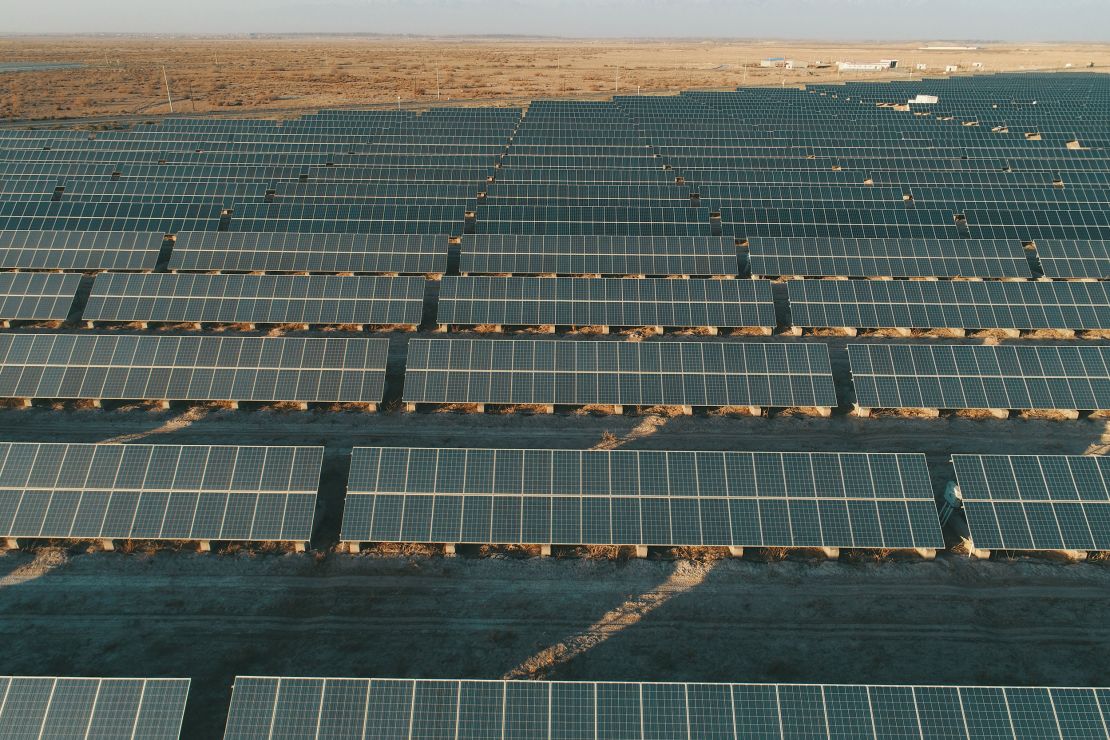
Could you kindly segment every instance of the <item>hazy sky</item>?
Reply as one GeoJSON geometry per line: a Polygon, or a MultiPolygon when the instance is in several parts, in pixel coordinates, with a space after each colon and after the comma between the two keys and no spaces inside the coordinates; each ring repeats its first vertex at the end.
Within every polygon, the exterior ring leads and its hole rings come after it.
{"type": "Polygon", "coordinates": [[[200,33],[347,32],[445,34],[530,34],[580,36],[677,36],[694,37],[924,40],[937,39],[1110,41],[1110,0],[883,0],[0,0],[0,32],[143,32],[200,33]]]}

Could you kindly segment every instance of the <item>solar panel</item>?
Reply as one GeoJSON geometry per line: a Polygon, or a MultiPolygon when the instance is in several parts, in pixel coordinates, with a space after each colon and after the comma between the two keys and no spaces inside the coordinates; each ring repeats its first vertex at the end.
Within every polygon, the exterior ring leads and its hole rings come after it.
{"type": "Polygon", "coordinates": [[[424,279],[420,277],[393,277],[301,275],[106,274],[97,276],[83,314],[87,321],[124,321],[329,324],[336,325],[405,325],[415,328],[421,321],[423,309],[424,279]]]}
{"type": "Polygon", "coordinates": [[[324,234],[284,232],[178,232],[168,266],[170,270],[250,272],[276,272],[440,274],[447,271],[447,237],[443,235],[396,235],[324,234]]]}
{"type": "Polygon", "coordinates": [[[630,342],[567,340],[530,340],[412,339],[409,344],[403,400],[407,403],[435,403],[667,405],[680,406],[829,407],[837,405],[827,346],[814,343],[784,343],[630,342]]]}
{"type": "Polygon", "coordinates": [[[0,398],[130,399],[216,401],[358,402],[376,404],[382,400],[388,345],[387,339],[325,338],[113,335],[85,333],[0,335],[0,398]]]}
{"type": "Polygon", "coordinates": [[[1110,286],[1105,283],[1051,282],[945,281],[792,280],[787,282],[792,321],[796,327],[908,328],[1096,330],[1110,328],[1110,286]]]}
{"type": "Polygon", "coordinates": [[[776,276],[825,277],[937,277],[1030,278],[1031,274],[1021,241],[1015,240],[882,238],[753,237],[748,240],[752,277],[776,276]]]}
{"type": "Polygon", "coordinates": [[[633,326],[730,328],[735,327],[763,327],[768,335],[777,322],[770,281],[730,280],[707,280],[505,277],[449,277],[442,278],[436,320],[442,325],[527,325],[576,326],[599,325],[619,327],[633,326]]]}
{"type": "Polygon", "coordinates": [[[0,443],[0,537],[18,538],[280,541],[306,542],[310,539],[323,455],[323,447],[293,447],[10,443],[0,443]]]}
{"type": "Polygon", "coordinates": [[[63,321],[67,318],[81,281],[81,276],[77,274],[43,273],[0,273],[0,321],[7,322],[11,320],[50,320],[63,321]]]}
{"type": "Polygon", "coordinates": [[[848,351],[857,404],[861,409],[884,408],[1106,410],[1110,408],[1110,347],[1070,345],[1035,346],[993,345],[904,345],[848,344],[848,351]]]}
{"type": "Polygon", "coordinates": [[[191,679],[161,678],[95,678],[0,676],[0,735],[6,738],[99,738],[106,740],[132,740],[137,737],[152,740],[178,740],[191,679]]]}
{"type": "Polygon", "coordinates": [[[963,500],[963,508],[975,547],[990,550],[1041,550],[1110,551],[1110,460],[1099,456],[1027,455],[953,455],[952,461],[963,500]]]}
{"type": "Polygon", "coordinates": [[[485,449],[354,448],[340,540],[351,542],[443,542],[447,543],[753,547],[940,548],[944,546],[924,455],[888,454],[608,451],[485,449]]]}
{"type": "Polygon", "coordinates": [[[1102,241],[1054,240],[1046,239],[1037,241],[1036,250],[1044,275],[1049,278],[1080,279],[1110,279],[1110,242],[1102,241]]]}
{"type": "Polygon", "coordinates": [[[460,275],[475,274],[562,275],[725,276],[737,275],[737,251],[733,240],[721,237],[644,237],[468,235],[462,238],[459,269],[460,275]]]}
{"type": "Polygon", "coordinates": [[[1109,737],[1104,718],[1110,711],[1110,691],[1093,688],[923,686],[804,684],[638,683],[348,678],[291,678],[236,676],[224,740],[258,740],[275,737],[422,738],[651,738],[661,740],[680,738],[934,738],[1109,737]]]}
{"type": "Polygon", "coordinates": [[[162,233],[94,231],[7,231],[0,231],[0,268],[7,269],[87,271],[85,270],[151,270],[155,268],[164,237],[162,233]]]}

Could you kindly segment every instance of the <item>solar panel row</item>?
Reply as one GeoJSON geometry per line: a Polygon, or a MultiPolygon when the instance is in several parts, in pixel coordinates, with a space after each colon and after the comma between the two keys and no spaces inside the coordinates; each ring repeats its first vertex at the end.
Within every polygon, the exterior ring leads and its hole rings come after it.
{"type": "Polygon", "coordinates": [[[774,684],[634,683],[404,679],[291,678],[236,676],[224,740],[253,740],[276,737],[425,738],[634,738],[664,740],[707,738],[1022,738],[1108,737],[1105,716],[1110,715],[1110,690],[1081,688],[774,684]]]}
{"type": "Polygon", "coordinates": [[[305,543],[310,539],[323,456],[322,447],[193,446],[130,444],[0,443],[0,537],[13,538],[291,541],[305,543]]]}

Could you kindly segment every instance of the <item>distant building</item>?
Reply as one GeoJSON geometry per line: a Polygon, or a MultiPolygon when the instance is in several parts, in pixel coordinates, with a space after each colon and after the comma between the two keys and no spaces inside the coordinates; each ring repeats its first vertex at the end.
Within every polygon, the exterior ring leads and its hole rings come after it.
{"type": "Polygon", "coordinates": [[[808,67],[808,62],[801,60],[789,59],[785,61],[785,69],[803,69],[808,67]]]}
{"type": "Polygon", "coordinates": [[[984,64],[981,62],[975,62],[971,65],[973,69],[980,70],[984,68],[984,64]]]}
{"type": "Polygon", "coordinates": [[[927,65],[923,63],[917,63],[914,68],[918,71],[923,71],[927,70],[927,65]]]}
{"type": "Polygon", "coordinates": [[[949,64],[951,65],[946,65],[945,70],[946,73],[958,72],[958,65],[949,64]]]}
{"type": "Polygon", "coordinates": [[[893,68],[897,65],[897,60],[883,60],[883,61],[871,63],[851,62],[837,62],[837,67],[839,71],[882,71],[893,68]]]}
{"type": "Polygon", "coordinates": [[[774,57],[770,58],[767,58],[760,61],[760,67],[772,68],[785,66],[786,62],[785,58],[781,57],[774,57]]]}

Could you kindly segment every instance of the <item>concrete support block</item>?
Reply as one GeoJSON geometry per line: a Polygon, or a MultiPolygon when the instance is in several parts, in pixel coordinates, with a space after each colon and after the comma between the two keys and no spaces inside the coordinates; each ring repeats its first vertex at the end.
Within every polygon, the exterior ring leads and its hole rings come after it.
{"type": "Polygon", "coordinates": [[[0,328],[11,328],[11,323],[10,321],[5,319],[6,320],[0,320],[0,328]]]}
{"type": "Polygon", "coordinates": [[[940,414],[940,410],[937,408],[923,407],[918,409],[918,412],[923,416],[929,418],[939,418],[940,414]]]}
{"type": "Polygon", "coordinates": [[[161,400],[157,402],[158,408],[168,410],[171,406],[171,402],[168,400],[161,400]]]}
{"type": "Polygon", "coordinates": [[[714,327],[703,327],[703,331],[705,331],[709,336],[715,336],[719,334],[718,327],[714,327]]]}
{"type": "Polygon", "coordinates": [[[449,328],[447,324],[437,324],[434,330],[435,333],[447,333],[449,328]]]}
{"type": "Polygon", "coordinates": [[[599,333],[607,335],[610,331],[609,326],[605,325],[602,325],[598,327],[598,329],[599,333]]]}
{"type": "Polygon", "coordinates": [[[101,550],[109,552],[115,550],[114,541],[111,539],[101,539],[100,542],[101,550]]]}
{"type": "Polygon", "coordinates": [[[307,543],[302,541],[298,541],[293,543],[294,551],[298,553],[304,553],[306,550],[307,543]]]}
{"type": "Polygon", "coordinates": [[[21,407],[28,408],[32,407],[33,403],[31,398],[24,398],[19,400],[19,404],[21,407]]]}
{"type": "Polygon", "coordinates": [[[88,320],[84,322],[84,327],[88,329],[94,329],[95,327],[95,322],[90,320],[88,320]]]}
{"type": "Polygon", "coordinates": [[[802,336],[803,332],[803,327],[795,325],[791,325],[785,333],[791,336],[802,336]]]}
{"type": "Polygon", "coordinates": [[[857,336],[858,332],[855,327],[841,327],[839,331],[847,336],[853,337],[857,336]]]}
{"type": "Polygon", "coordinates": [[[555,408],[554,404],[546,404],[541,406],[541,413],[548,414],[555,414],[555,408]]]}
{"type": "Polygon", "coordinates": [[[832,411],[832,407],[824,406],[818,406],[820,407],[815,407],[815,411],[818,416],[823,418],[827,418],[831,417],[832,411]]]}
{"type": "Polygon", "coordinates": [[[1009,419],[1009,409],[990,408],[985,410],[992,418],[999,419],[1009,419]]]}
{"type": "Polygon", "coordinates": [[[621,415],[624,413],[624,409],[623,405],[613,405],[612,409],[612,413],[617,415],[621,415]]]}
{"type": "Polygon", "coordinates": [[[1065,418],[1071,420],[1077,420],[1079,417],[1079,411],[1075,409],[1058,409],[1054,412],[1065,418]]]}
{"type": "Polygon", "coordinates": [[[452,557],[456,556],[456,545],[453,543],[447,543],[443,545],[444,549],[444,557],[452,557]]]}
{"type": "Polygon", "coordinates": [[[932,548],[915,548],[914,552],[924,560],[935,560],[936,556],[936,549],[932,548]]]}
{"type": "Polygon", "coordinates": [[[102,404],[101,399],[91,399],[90,404],[95,408],[102,408],[102,404]]]}
{"type": "Polygon", "coordinates": [[[744,547],[729,546],[728,548],[730,556],[737,558],[742,558],[744,554],[744,547]]]}
{"type": "Polygon", "coordinates": [[[691,416],[693,415],[693,407],[688,405],[683,405],[679,407],[679,409],[682,415],[691,416]]]}
{"type": "Polygon", "coordinates": [[[762,416],[762,407],[758,406],[747,406],[747,412],[752,416],[762,416]]]}
{"type": "Polygon", "coordinates": [[[757,327],[759,330],[761,335],[765,336],[769,336],[773,335],[774,327],[768,326],[764,326],[762,327],[757,327]]]}
{"type": "Polygon", "coordinates": [[[475,404],[476,409],[475,409],[477,413],[484,413],[485,411],[485,404],[483,403],[477,403],[479,404],[475,404]]]}
{"type": "Polygon", "coordinates": [[[871,408],[862,407],[855,404],[853,412],[857,417],[863,418],[867,418],[871,416],[872,410],[871,408]]]}
{"type": "Polygon", "coordinates": [[[815,549],[829,560],[837,560],[839,557],[840,551],[839,547],[821,547],[815,549]]]}
{"type": "Polygon", "coordinates": [[[982,560],[989,560],[991,556],[991,551],[987,549],[976,548],[972,547],[969,551],[969,555],[974,558],[982,560]]]}
{"type": "Polygon", "coordinates": [[[376,412],[378,409],[378,403],[366,403],[366,410],[369,412],[376,412]]]}
{"type": "Polygon", "coordinates": [[[3,544],[4,548],[9,550],[18,549],[19,545],[16,537],[4,537],[3,544]]]}
{"type": "Polygon", "coordinates": [[[912,336],[912,332],[909,328],[901,327],[896,327],[892,329],[892,330],[895,335],[902,337],[908,337],[912,336]]]}
{"type": "Polygon", "coordinates": [[[950,333],[955,337],[966,337],[966,333],[967,333],[965,329],[949,329],[950,333]]]}
{"type": "Polygon", "coordinates": [[[545,325],[540,327],[540,333],[551,334],[556,334],[556,325],[545,325]]]}
{"type": "Polygon", "coordinates": [[[549,544],[545,544],[540,546],[540,557],[550,557],[552,550],[552,546],[549,544]]]}
{"type": "MultiPolygon", "coordinates": [[[[297,408],[304,411],[308,410],[309,406],[308,402],[297,402],[297,408]]],[[[233,408],[237,408],[236,404],[233,408]]]]}
{"type": "Polygon", "coordinates": [[[645,327],[650,329],[654,335],[660,335],[660,336],[664,334],[664,327],[660,325],[645,327]]]}
{"type": "Polygon", "coordinates": [[[1003,329],[999,332],[1006,338],[1020,338],[1021,334],[1021,331],[1017,329],[1003,329]]]}
{"type": "Polygon", "coordinates": [[[417,408],[417,403],[404,403],[404,411],[411,413],[416,412],[417,408]]]}
{"type": "Polygon", "coordinates": [[[256,329],[256,324],[254,323],[247,323],[246,326],[246,330],[249,331],[255,331],[256,329]]]}
{"type": "Polygon", "coordinates": [[[356,541],[346,542],[346,549],[349,554],[359,554],[360,550],[360,543],[356,541]]]}
{"type": "Polygon", "coordinates": [[[490,328],[491,331],[497,333],[502,333],[503,329],[502,325],[491,325],[490,328]]]}
{"type": "Polygon", "coordinates": [[[197,544],[198,552],[211,552],[211,545],[210,541],[204,540],[200,540],[197,544]]]}
{"type": "Polygon", "coordinates": [[[648,554],[648,547],[643,545],[636,545],[635,548],[635,558],[647,558],[648,554]]]}

